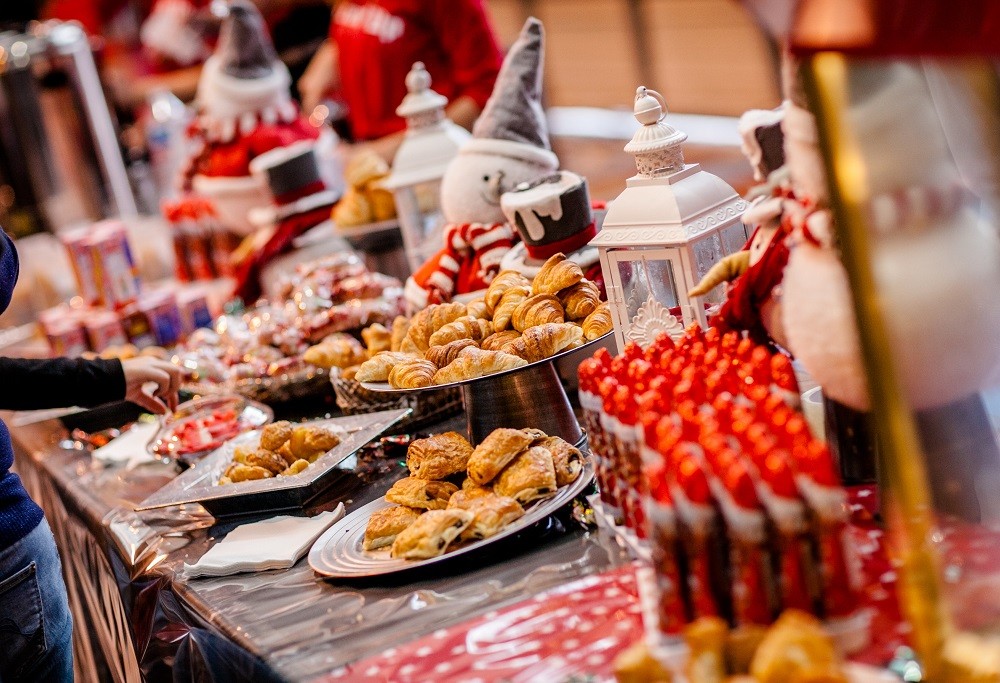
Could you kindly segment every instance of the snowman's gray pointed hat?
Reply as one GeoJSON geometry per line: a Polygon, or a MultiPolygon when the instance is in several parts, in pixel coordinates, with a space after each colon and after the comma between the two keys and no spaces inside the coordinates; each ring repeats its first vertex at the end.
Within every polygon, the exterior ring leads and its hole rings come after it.
{"type": "Polygon", "coordinates": [[[493,154],[520,159],[554,169],[558,167],[558,160],[550,147],[546,121],[542,103],[542,86],[544,55],[544,31],[541,21],[530,16],[526,21],[518,38],[507,53],[499,73],[492,93],[483,111],[473,128],[473,138],[462,148],[462,152],[493,154]]]}

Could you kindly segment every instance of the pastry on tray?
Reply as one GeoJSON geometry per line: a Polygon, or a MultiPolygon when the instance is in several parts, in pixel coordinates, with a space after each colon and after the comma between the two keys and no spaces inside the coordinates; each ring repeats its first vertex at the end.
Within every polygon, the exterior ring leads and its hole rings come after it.
{"type": "Polygon", "coordinates": [[[544,263],[532,282],[532,293],[537,294],[554,294],[573,286],[584,279],[584,273],[578,264],[566,258],[564,254],[557,252],[544,263]]]}
{"type": "Polygon", "coordinates": [[[489,312],[484,298],[478,298],[472,301],[471,301],[466,304],[466,314],[471,318],[476,318],[488,320],[492,317],[489,312]]]}
{"type": "Polygon", "coordinates": [[[442,368],[456,360],[462,349],[471,346],[476,346],[476,342],[471,339],[459,339],[443,345],[429,347],[424,355],[425,359],[430,361],[436,365],[438,369],[442,368]]]}
{"type": "Polygon", "coordinates": [[[428,360],[414,358],[414,359],[394,365],[389,374],[388,381],[393,388],[404,389],[424,388],[432,385],[434,376],[438,370],[438,365],[428,360]]]}
{"type": "Polygon", "coordinates": [[[391,553],[394,558],[413,559],[427,559],[436,557],[444,553],[447,548],[469,525],[473,520],[475,515],[471,512],[461,509],[453,508],[432,510],[424,513],[415,521],[397,535],[392,545],[391,553]]]}
{"type": "Polygon", "coordinates": [[[557,296],[565,311],[566,316],[569,320],[576,321],[584,320],[589,315],[599,306],[601,302],[599,289],[595,283],[589,280],[584,279],[579,282],[559,292],[557,296]]]}
{"type": "Polygon", "coordinates": [[[526,366],[527,362],[520,358],[500,351],[483,351],[475,347],[467,347],[461,351],[455,361],[438,371],[434,377],[434,384],[445,384],[472,379],[526,366]]]}
{"type": "Polygon", "coordinates": [[[452,431],[413,441],[407,451],[406,464],[412,476],[428,480],[438,480],[466,470],[473,448],[464,436],[452,431]]]}
{"type": "Polygon", "coordinates": [[[422,510],[400,505],[396,505],[378,510],[371,515],[365,531],[363,546],[364,550],[373,550],[391,545],[399,533],[416,521],[423,511],[422,510]]]}
{"type": "Polygon", "coordinates": [[[583,469],[583,455],[580,450],[559,437],[544,437],[533,444],[547,449],[552,456],[557,485],[561,487],[570,484],[578,478],[583,469]]]}
{"type": "Polygon", "coordinates": [[[510,463],[521,453],[529,447],[534,439],[534,435],[528,434],[521,430],[506,428],[500,428],[495,430],[484,439],[474,450],[468,462],[468,476],[474,482],[481,485],[491,482],[510,463]]]}
{"type": "Polygon", "coordinates": [[[432,334],[428,341],[431,347],[445,344],[460,339],[471,339],[475,342],[479,342],[494,332],[492,322],[482,319],[463,316],[443,326],[432,334]]]}
{"type": "Polygon", "coordinates": [[[505,331],[496,332],[483,340],[480,345],[480,349],[488,351],[500,351],[504,345],[517,339],[522,335],[515,330],[503,330],[505,331]]]}
{"type": "Polygon", "coordinates": [[[512,287],[525,287],[530,292],[531,281],[522,274],[513,270],[504,270],[497,274],[490,284],[484,296],[484,302],[486,306],[487,314],[494,315],[497,308],[504,294],[512,287]]]}
{"type": "Polygon", "coordinates": [[[293,426],[289,421],[282,420],[267,425],[262,429],[260,439],[260,447],[263,448],[276,451],[286,442],[290,439],[293,431],[293,426]]]}
{"type": "Polygon", "coordinates": [[[393,349],[391,344],[392,334],[386,327],[379,323],[376,323],[362,330],[361,334],[366,346],[367,357],[370,358],[382,351],[389,351],[393,349]]]}
{"type": "Polygon", "coordinates": [[[524,359],[529,363],[539,361],[554,355],[575,345],[583,339],[583,330],[578,326],[571,323],[546,323],[526,329],[520,336],[502,347],[501,350],[524,359]]]}
{"type": "Polygon", "coordinates": [[[325,426],[305,424],[293,425],[285,420],[265,426],[256,445],[248,444],[238,445],[233,448],[233,461],[227,466],[217,484],[223,485],[246,481],[296,475],[307,469],[312,462],[339,445],[341,438],[339,433],[325,426]]]}
{"type": "Polygon", "coordinates": [[[385,495],[385,499],[390,502],[411,507],[432,510],[440,510],[445,509],[452,494],[458,490],[457,486],[448,482],[440,481],[431,481],[411,476],[395,482],[385,495]]]}
{"type": "Polygon", "coordinates": [[[310,462],[339,445],[341,438],[338,433],[325,427],[314,425],[298,425],[293,430],[288,442],[291,453],[298,459],[304,459],[310,462]]]}
{"type": "Polygon", "coordinates": [[[470,540],[487,538],[498,533],[506,526],[524,515],[524,508],[513,498],[498,495],[494,493],[470,497],[466,496],[464,491],[458,491],[450,499],[448,509],[463,509],[473,513],[475,517],[461,535],[462,540],[470,540]]]}
{"type": "Polygon", "coordinates": [[[499,300],[493,312],[492,322],[495,330],[500,331],[506,329],[510,325],[513,314],[519,305],[529,298],[531,294],[530,288],[526,285],[518,285],[508,288],[499,300]]]}
{"type": "Polygon", "coordinates": [[[596,339],[611,331],[613,327],[610,305],[605,301],[586,317],[581,325],[586,339],[591,341],[596,339]]]}
{"type": "Polygon", "coordinates": [[[407,317],[400,315],[393,320],[390,335],[390,351],[399,352],[403,341],[407,334],[410,325],[410,321],[407,317]]]}
{"type": "Polygon", "coordinates": [[[355,380],[359,382],[386,382],[392,369],[397,364],[411,360],[418,357],[412,354],[399,352],[381,352],[361,364],[355,375],[355,380]]]}
{"type": "Polygon", "coordinates": [[[523,505],[537,499],[547,497],[555,493],[558,488],[554,468],[552,455],[547,449],[540,446],[533,446],[520,454],[499,474],[494,484],[494,493],[513,498],[523,505]]]}
{"type": "Polygon", "coordinates": [[[546,323],[565,323],[565,314],[561,304],[555,296],[547,294],[535,294],[524,300],[515,307],[512,313],[510,322],[512,327],[522,333],[529,328],[546,323]]]}
{"type": "Polygon", "coordinates": [[[467,476],[462,482],[461,492],[467,497],[474,497],[493,493],[492,487],[481,485],[475,482],[472,478],[467,476]]]}

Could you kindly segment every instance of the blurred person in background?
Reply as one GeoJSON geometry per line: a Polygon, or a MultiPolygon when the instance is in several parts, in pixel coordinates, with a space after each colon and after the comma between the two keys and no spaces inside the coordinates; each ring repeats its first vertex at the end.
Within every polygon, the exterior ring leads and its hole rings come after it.
{"type": "Polygon", "coordinates": [[[339,99],[345,107],[349,140],[366,143],[389,162],[400,144],[406,124],[395,112],[406,93],[405,78],[414,62],[423,61],[432,79],[432,88],[449,100],[447,115],[459,125],[470,129],[490,95],[501,63],[502,55],[482,0],[334,0],[329,39],[316,54],[298,83],[304,112],[310,113],[329,96],[339,99]]]}

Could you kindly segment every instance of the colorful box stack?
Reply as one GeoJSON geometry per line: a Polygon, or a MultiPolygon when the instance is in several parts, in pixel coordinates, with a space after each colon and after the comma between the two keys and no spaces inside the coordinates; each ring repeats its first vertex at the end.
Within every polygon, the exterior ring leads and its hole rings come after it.
{"type": "Polygon", "coordinates": [[[645,350],[630,343],[617,358],[602,350],[580,365],[580,391],[603,507],[641,539],[648,539],[657,586],[657,629],[660,634],[674,635],[687,623],[704,616],[722,616],[734,626],[771,623],[784,609],[795,608],[816,614],[831,623],[856,615],[858,582],[843,537],[849,509],[826,444],[813,437],[797,408],[799,393],[790,358],[732,333],[722,335],[693,326],[677,344],[664,334],[645,350]]]}

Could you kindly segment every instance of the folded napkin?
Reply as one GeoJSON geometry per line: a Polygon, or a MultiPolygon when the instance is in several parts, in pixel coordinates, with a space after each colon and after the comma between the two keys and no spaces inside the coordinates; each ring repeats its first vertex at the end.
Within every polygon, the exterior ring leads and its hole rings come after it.
{"type": "Polygon", "coordinates": [[[104,463],[113,464],[132,463],[138,461],[153,461],[157,459],[147,451],[147,445],[159,430],[160,426],[158,422],[143,423],[138,422],[122,435],[114,439],[104,446],[96,449],[92,452],[92,457],[104,463]]]}
{"type": "Polygon", "coordinates": [[[185,571],[188,577],[211,576],[225,576],[238,573],[290,568],[306,553],[319,536],[344,516],[344,506],[340,503],[335,510],[322,513],[312,518],[289,516],[279,516],[266,520],[237,527],[207,552],[193,565],[185,563],[185,571]]]}

